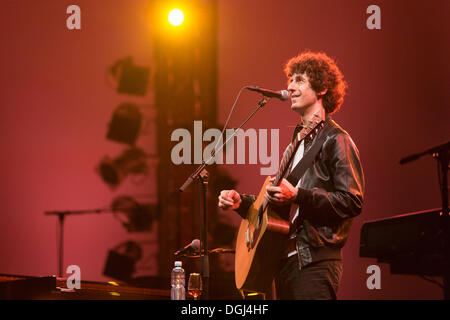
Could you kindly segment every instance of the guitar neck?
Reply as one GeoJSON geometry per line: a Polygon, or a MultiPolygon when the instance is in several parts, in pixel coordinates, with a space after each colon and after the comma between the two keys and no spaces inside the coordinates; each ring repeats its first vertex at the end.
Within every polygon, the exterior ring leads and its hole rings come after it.
{"type": "MultiPolygon", "coordinates": [[[[287,171],[301,142],[304,139],[302,138],[300,132],[294,141],[290,143],[284,155],[276,176],[272,185],[278,186],[281,182],[287,171]]],[[[264,198],[260,208],[260,218],[263,212],[265,211],[269,204],[267,198],[264,198]]]]}
{"type": "Polygon", "coordinates": [[[283,158],[273,184],[278,186],[281,182],[281,181],[287,172],[288,169],[293,160],[295,154],[302,140],[303,139],[300,139],[296,138],[288,147],[283,158]]]}
{"type": "Polygon", "coordinates": [[[325,121],[318,119],[321,121],[316,121],[315,123],[311,123],[303,128],[297,135],[294,140],[290,143],[284,155],[278,171],[273,183],[273,185],[278,186],[281,182],[292,162],[299,146],[302,141],[308,136],[312,139],[318,132],[323,125],[325,121]],[[316,124],[313,128],[312,124],[316,124]]]}

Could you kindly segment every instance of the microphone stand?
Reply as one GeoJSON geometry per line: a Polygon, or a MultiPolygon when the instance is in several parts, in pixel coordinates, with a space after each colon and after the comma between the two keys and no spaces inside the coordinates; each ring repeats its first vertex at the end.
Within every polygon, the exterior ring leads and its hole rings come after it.
{"type": "Polygon", "coordinates": [[[58,215],[58,221],[59,225],[58,230],[59,239],[58,244],[58,263],[57,267],[58,273],[58,277],[63,278],[63,258],[64,226],[65,215],[75,215],[89,213],[100,213],[112,211],[109,209],[96,209],[94,210],[81,210],[67,211],[69,210],[63,211],[47,211],[43,214],[48,215],[58,215]]]}
{"type": "Polygon", "coordinates": [[[444,293],[444,300],[450,300],[450,219],[448,191],[448,173],[450,157],[450,141],[443,144],[429,149],[423,152],[408,156],[400,160],[400,164],[402,164],[416,160],[424,155],[432,155],[438,162],[440,172],[442,175],[442,182],[438,176],[441,191],[442,211],[441,221],[442,225],[443,237],[444,263],[443,267],[444,293]]]}
{"type": "MultiPolygon", "coordinates": [[[[202,216],[201,239],[201,246],[202,268],[202,275],[204,287],[204,292],[203,299],[209,299],[209,282],[210,278],[209,259],[209,253],[207,243],[207,195],[208,173],[205,168],[215,157],[216,153],[214,149],[211,156],[207,161],[203,161],[201,165],[193,172],[179,189],[182,193],[194,180],[198,180],[203,204],[202,216]]],[[[236,134],[253,116],[261,108],[269,101],[269,97],[263,97],[258,103],[258,105],[233,133],[219,148],[217,152],[221,152],[230,139],[232,139],[236,134]]]]}

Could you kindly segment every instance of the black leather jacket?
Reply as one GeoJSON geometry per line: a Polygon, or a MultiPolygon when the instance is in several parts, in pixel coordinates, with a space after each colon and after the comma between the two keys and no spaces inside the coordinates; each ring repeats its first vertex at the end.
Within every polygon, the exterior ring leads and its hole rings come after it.
{"type": "MultiPolygon", "coordinates": [[[[363,173],[358,150],[348,133],[327,116],[326,126],[331,126],[326,139],[316,157],[311,167],[307,169],[302,178],[297,197],[295,201],[299,206],[299,219],[295,219],[298,223],[295,227],[300,268],[312,262],[328,259],[342,259],[342,249],[348,237],[353,218],[361,213],[363,201],[364,183],[363,173]]],[[[242,203],[236,211],[242,216],[245,215],[255,198],[254,196],[241,194],[242,203]]],[[[305,154],[316,140],[316,138],[305,145],[305,154]]]]}

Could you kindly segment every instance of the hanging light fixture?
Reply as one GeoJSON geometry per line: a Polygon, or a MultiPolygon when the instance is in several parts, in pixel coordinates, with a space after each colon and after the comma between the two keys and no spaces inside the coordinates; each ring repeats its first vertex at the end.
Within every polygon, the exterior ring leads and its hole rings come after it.
{"type": "Polygon", "coordinates": [[[142,174],[147,175],[149,168],[147,162],[147,158],[150,156],[140,149],[135,147],[133,147],[123,151],[117,158],[110,158],[109,156],[105,156],[101,161],[97,168],[98,171],[104,182],[113,187],[117,186],[130,174],[142,174]]]}
{"type": "Polygon", "coordinates": [[[107,138],[109,140],[130,145],[134,145],[140,133],[141,128],[142,124],[142,115],[137,105],[130,103],[121,103],[115,110],[112,117],[108,127],[107,138]]]}
{"type": "Polygon", "coordinates": [[[145,203],[139,202],[132,197],[124,195],[114,198],[111,205],[111,209],[116,218],[121,221],[122,225],[126,228],[128,232],[151,231],[153,221],[157,214],[157,204],[145,203]]]}

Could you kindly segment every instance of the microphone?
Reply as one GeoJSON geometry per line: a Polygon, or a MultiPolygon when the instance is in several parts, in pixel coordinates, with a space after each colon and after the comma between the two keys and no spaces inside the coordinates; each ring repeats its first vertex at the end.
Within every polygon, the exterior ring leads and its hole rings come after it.
{"type": "Polygon", "coordinates": [[[198,239],[194,239],[191,243],[187,245],[183,248],[175,252],[174,255],[177,256],[186,252],[191,251],[196,251],[200,249],[200,240],[198,239]]]}
{"type": "Polygon", "coordinates": [[[262,94],[267,97],[273,98],[277,98],[284,101],[285,99],[286,101],[289,97],[290,96],[288,91],[286,90],[277,91],[261,88],[257,86],[246,86],[246,90],[247,88],[248,90],[258,92],[262,94]]]}

